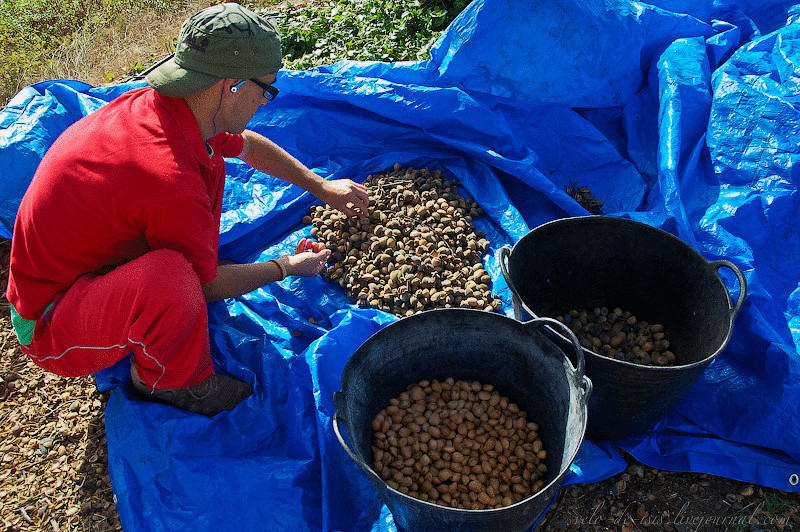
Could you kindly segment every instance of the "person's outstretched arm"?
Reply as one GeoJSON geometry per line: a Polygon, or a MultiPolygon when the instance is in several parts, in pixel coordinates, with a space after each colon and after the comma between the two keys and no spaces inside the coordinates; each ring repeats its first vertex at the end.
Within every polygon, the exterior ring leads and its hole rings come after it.
{"type": "Polygon", "coordinates": [[[319,199],[349,216],[360,215],[364,216],[368,214],[369,195],[367,187],[348,179],[326,180],[313,172],[284,150],[264,136],[246,129],[243,134],[244,146],[239,159],[258,170],[301,187],[319,199]]]}
{"type": "Polygon", "coordinates": [[[259,263],[237,264],[222,264],[217,267],[217,278],[203,286],[203,292],[207,301],[215,301],[248,293],[262,286],[282,279],[286,276],[294,275],[311,277],[319,274],[324,267],[330,255],[330,251],[322,244],[303,237],[298,245],[294,254],[282,256],[270,261],[259,263]]]}

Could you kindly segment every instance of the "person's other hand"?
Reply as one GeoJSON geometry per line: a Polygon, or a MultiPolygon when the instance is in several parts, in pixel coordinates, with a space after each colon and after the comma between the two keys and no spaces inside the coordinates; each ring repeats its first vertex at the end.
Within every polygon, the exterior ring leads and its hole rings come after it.
{"type": "Polygon", "coordinates": [[[320,197],[321,200],[349,216],[367,216],[369,204],[369,192],[366,186],[355,182],[349,179],[338,179],[324,182],[324,189],[320,197]]]}
{"type": "Polygon", "coordinates": [[[323,243],[316,242],[308,238],[302,238],[299,243],[293,255],[284,255],[278,259],[284,266],[288,275],[294,275],[310,277],[318,275],[323,269],[330,256],[331,252],[323,243]]]}

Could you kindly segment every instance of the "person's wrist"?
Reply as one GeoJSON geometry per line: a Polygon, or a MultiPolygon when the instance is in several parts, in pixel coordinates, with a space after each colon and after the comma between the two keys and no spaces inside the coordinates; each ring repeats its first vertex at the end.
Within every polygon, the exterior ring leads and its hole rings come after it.
{"type": "Polygon", "coordinates": [[[292,267],[291,262],[288,255],[282,255],[277,258],[278,263],[282,266],[283,270],[287,276],[294,275],[294,270],[292,267]]]}
{"type": "Polygon", "coordinates": [[[313,172],[311,172],[314,176],[314,181],[309,190],[310,193],[319,199],[326,203],[330,203],[330,192],[331,182],[313,172]]]}
{"type": "Polygon", "coordinates": [[[273,265],[278,271],[278,276],[277,280],[280,281],[286,278],[289,274],[286,268],[285,263],[281,262],[280,257],[276,259],[274,258],[269,260],[268,263],[273,265]]]}

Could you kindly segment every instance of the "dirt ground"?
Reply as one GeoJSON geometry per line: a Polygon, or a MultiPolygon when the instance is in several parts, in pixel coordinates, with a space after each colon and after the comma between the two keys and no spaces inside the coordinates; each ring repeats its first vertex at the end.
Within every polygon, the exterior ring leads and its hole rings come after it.
{"type": "MultiPolygon", "coordinates": [[[[0,430],[3,436],[0,445],[0,529],[10,531],[47,531],[52,532],[121,530],[107,469],[104,411],[109,393],[97,393],[92,378],[66,379],[44,373],[22,354],[11,327],[8,304],[4,296],[0,300],[0,430]]],[[[698,531],[781,531],[800,530],[800,495],[704,474],[677,473],[648,468],[630,458],[627,471],[601,482],[566,487],[560,491],[555,503],[537,530],[564,531],[621,531],[660,530],[681,532],[698,531]]],[[[10,242],[0,239],[0,287],[5,294],[10,242]]]]}

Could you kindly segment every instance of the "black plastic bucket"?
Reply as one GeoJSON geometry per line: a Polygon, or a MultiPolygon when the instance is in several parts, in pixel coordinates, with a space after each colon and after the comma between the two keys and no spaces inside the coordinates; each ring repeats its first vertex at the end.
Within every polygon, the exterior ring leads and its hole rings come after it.
{"type": "Polygon", "coordinates": [[[731,335],[734,321],[746,297],[746,282],[740,269],[728,260],[706,261],[695,249],[667,232],[633,220],[599,216],[558,219],[533,229],[512,247],[501,248],[497,254],[503,274],[512,293],[515,316],[522,320],[534,317],[563,315],[571,310],[620,307],[647,321],[663,325],[677,359],[674,366],[644,366],[599,355],[583,348],[587,374],[595,386],[589,405],[588,437],[596,439],[619,439],[644,432],[658,422],[689,389],[727,343],[731,335]],[[736,303],[732,304],[729,293],[717,270],[722,267],[732,269],[740,285],[736,303]]]}
{"type": "Polygon", "coordinates": [[[584,362],[577,339],[565,326],[551,319],[540,319],[522,323],[502,315],[467,309],[442,309],[427,311],[395,322],[374,334],[352,356],[343,370],[341,391],[334,393],[335,412],[333,426],[340,443],[351,458],[368,475],[391,512],[399,530],[414,531],[443,530],[507,532],[528,530],[544,512],[555,495],[582,442],[586,425],[587,400],[592,384],[584,375],[584,362]],[[540,436],[547,451],[545,487],[537,493],[513,505],[498,509],[464,510],[442,506],[411,497],[388,486],[372,468],[372,419],[410,384],[425,380],[443,380],[449,377],[492,384],[499,393],[508,397],[528,413],[528,419],[538,423],[540,436]],[[570,339],[573,356],[577,361],[575,370],[564,351],[552,342],[542,324],[559,327],[570,339]],[[346,428],[349,444],[343,439],[340,424],[346,428]]]}

